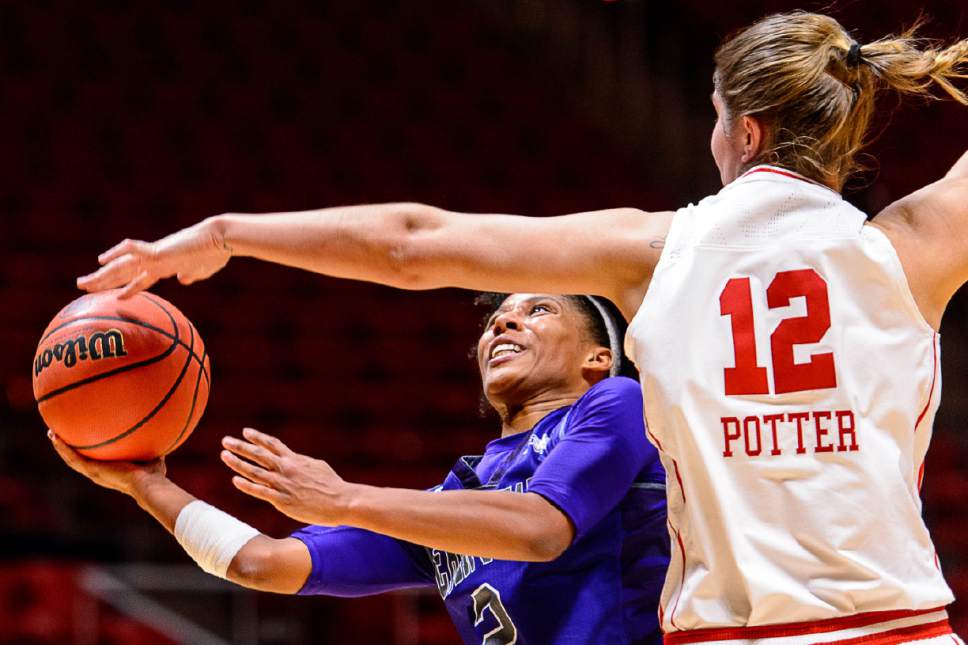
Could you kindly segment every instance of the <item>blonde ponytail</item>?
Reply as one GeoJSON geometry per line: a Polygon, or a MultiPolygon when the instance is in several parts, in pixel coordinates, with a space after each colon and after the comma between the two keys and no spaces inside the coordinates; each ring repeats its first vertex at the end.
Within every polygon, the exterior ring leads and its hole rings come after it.
{"type": "Polygon", "coordinates": [[[935,98],[939,98],[935,92],[935,84],[958,102],[968,106],[968,94],[956,87],[950,79],[968,79],[968,39],[960,40],[947,47],[932,46],[931,42],[916,38],[916,31],[922,26],[920,21],[900,36],[883,38],[863,46],[860,50],[862,57],[874,75],[887,87],[903,93],[935,98]]]}
{"type": "Polygon", "coordinates": [[[798,11],[768,16],[725,41],[716,52],[715,87],[726,108],[728,128],[730,119],[746,115],[759,117],[770,133],[763,153],[754,163],[770,163],[788,168],[839,190],[857,164],[854,157],[865,145],[877,95],[884,90],[892,89],[901,93],[940,99],[935,88],[968,106],[968,96],[951,81],[968,77],[968,38],[946,47],[935,47],[915,36],[921,21],[898,36],[891,36],[866,44],[857,43],[835,19],[825,15],[798,11]]]}

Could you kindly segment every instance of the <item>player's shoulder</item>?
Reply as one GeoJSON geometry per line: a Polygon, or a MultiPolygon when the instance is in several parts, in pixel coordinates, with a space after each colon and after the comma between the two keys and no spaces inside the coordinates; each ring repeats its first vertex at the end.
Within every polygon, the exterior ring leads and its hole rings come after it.
{"type": "Polygon", "coordinates": [[[614,376],[602,380],[592,386],[576,403],[576,407],[583,407],[607,402],[613,404],[628,404],[642,406],[642,393],[638,381],[624,376],[614,376]]]}
{"type": "Polygon", "coordinates": [[[610,436],[620,435],[639,438],[643,433],[643,399],[641,390],[638,382],[628,377],[618,376],[604,379],[591,387],[573,406],[568,415],[564,432],[569,435],[578,432],[604,433],[610,436]]]}

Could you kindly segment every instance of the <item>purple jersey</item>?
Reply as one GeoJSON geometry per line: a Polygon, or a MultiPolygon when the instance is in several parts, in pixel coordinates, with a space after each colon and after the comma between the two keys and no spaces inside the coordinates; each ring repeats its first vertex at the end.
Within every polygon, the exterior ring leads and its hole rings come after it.
{"type": "Polygon", "coordinates": [[[309,526],[292,534],[306,544],[312,557],[312,571],[300,593],[353,596],[409,587],[436,585],[464,642],[494,645],[661,643],[656,609],[669,558],[669,540],[666,525],[665,476],[654,448],[645,440],[640,384],[623,376],[601,380],[572,405],[547,414],[531,431],[491,440],[482,456],[460,458],[438,490],[485,489],[532,492],[543,496],[568,516],[577,531],[572,545],[555,561],[541,563],[494,560],[428,549],[359,529],[309,526]]]}

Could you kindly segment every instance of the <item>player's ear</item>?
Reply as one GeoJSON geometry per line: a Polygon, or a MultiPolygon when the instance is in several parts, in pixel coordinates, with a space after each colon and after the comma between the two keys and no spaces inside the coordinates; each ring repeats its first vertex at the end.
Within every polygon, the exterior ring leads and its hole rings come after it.
{"type": "Polygon", "coordinates": [[[744,115],[741,120],[740,126],[741,130],[742,151],[741,162],[746,163],[752,161],[759,156],[765,143],[766,133],[763,122],[759,118],[752,116],[744,115]]]}
{"type": "Polygon", "coordinates": [[[614,360],[612,352],[609,348],[598,346],[591,349],[587,354],[583,367],[583,371],[599,374],[603,376],[608,376],[614,360]]]}

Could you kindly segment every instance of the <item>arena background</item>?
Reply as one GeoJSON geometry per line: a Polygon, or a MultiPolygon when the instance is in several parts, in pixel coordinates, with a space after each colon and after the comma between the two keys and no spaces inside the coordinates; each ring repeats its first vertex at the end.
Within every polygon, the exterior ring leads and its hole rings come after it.
{"type": "MultiPolygon", "coordinates": [[[[435,594],[406,594],[355,600],[289,598],[240,592],[196,572],[173,540],[129,499],[96,487],[66,469],[51,450],[31,394],[30,365],[40,332],[57,309],[78,295],[73,278],[96,267],[96,254],[125,237],[153,239],[214,213],[290,210],[360,202],[419,200],[454,209],[546,215],[614,206],[670,209],[718,190],[718,175],[710,156],[712,51],[722,36],[769,12],[822,5],[764,1],[739,3],[552,0],[433,2],[52,2],[0,3],[0,558],[0,643],[81,643],[453,643],[456,636],[435,594]]],[[[478,417],[478,374],[467,356],[480,328],[471,293],[449,290],[413,294],[236,259],[215,279],[187,288],[169,282],[155,288],[193,319],[210,348],[214,381],[209,407],[198,431],[168,462],[171,479],[270,534],[282,535],[296,526],[267,506],[237,494],[217,456],[219,438],[248,424],[277,434],[298,450],[326,459],[346,478],[374,484],[426,487],[438,482],[457,456],[478,451],[497,431],[496,419],[478,417]]],[[[925,514],[958,600],[951,610],[956,627],[968,635],[968,575],[966,441],[966,298],[957,296],[943,324],[944,393],[923,490],[925,514]]],[[[888,94],[881,103],[885,133],[870,150],[879,162],[850,198],[868,212],[942,175],[968,144],[968,109],[949,103],[898,103],[888,94]]],[[[831,10],[865,42],[912,23],[920,9],[902,0],[842,3],[831,10]]],[[[962,0],[924,2],[930,37],[968,36],[968,10],[962,0]]]]}

